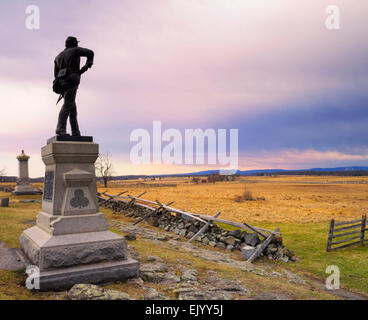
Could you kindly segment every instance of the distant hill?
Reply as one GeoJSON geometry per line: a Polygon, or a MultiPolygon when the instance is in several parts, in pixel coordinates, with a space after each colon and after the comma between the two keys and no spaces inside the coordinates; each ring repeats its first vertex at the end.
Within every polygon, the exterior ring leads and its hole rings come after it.
{"type": "MultiPolygon", "coordinates": [[[[237,170],[236,174],[244,176],[269,175],[273,174],[282,175],[334,175],[357,176],[368,175],[368,167],[362,166],[351,166],[347,167],[323,168],[298,169],[296,170],[280,169],[267,169],[243,170],[237,170]]],[[[111,180],[124,180],[147,179],[155,177],[178,177],[201,176],[207,176],[211,174],[219,173],[219,170],[206,170],[204,171],[183,173],[179,174],[172,174],[150,175],[123,175],[111,177],[111,180]]],[[[17,177],[13,176],[0,176],[0,182],[16,182],[17,177]]],[[[31,178],[30,181],[33,182],[43,182],[44,177],[40,177],[36,178],[31,178]]],[[[101,180],[103,178],[97,177],[97,180],[101,180]]]]}
{"type": "MultiPolygon", "coordinates": [[[[281,169],[266,169],[244,170],[236,170],[237,174],[242,175],[247,175],[268,174],[299,174],[304,173],[302,174],[308,173],[335,172],[353,173],[356,172],[366,172],[368,175],[368,167],[358,166],[351,166],[349,167],[322,168],[299,169],[295,170],[281,169]]],[[[219,170],[207,170],[203,171],[187,173],[171,175],[170,176],[201,176],[219,173],[219,170]]],[[[168,176],[170,175],[160,175],[163,176],[168,176]]]]}

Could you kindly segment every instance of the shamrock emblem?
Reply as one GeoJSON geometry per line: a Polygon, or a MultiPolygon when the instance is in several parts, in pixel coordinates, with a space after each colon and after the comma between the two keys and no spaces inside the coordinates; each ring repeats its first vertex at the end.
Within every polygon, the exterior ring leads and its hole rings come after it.
{"type": "Polygon", "coordinates": [[[74,192],[74,199],[73,197],[70,201],[70,205],[75,208],[79,207],[79,209],[88,206],[89,202],[88,198],[85,197],[82,189],[76,189],[74,192]]]}

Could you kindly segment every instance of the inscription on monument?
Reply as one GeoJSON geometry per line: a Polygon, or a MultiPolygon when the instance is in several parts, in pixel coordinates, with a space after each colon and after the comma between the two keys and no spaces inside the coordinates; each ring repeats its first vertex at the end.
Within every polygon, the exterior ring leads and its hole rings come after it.
{"type": "Polygon", "coordinates": [[[82,189],[76,189],[74,192],[74,197],[70,200],[70,204],[73,208],[77,208],[81,209],[82,208],[88,206],[89,202],[88,198],[84,196],[84,193],[82,189]]]}
{"type": "Polygon", "coordinates": [[[46,171],[45,176],[44,190],[44,194],[43,199],[48,201],[52,201],[53,197],[53,191],[54,175],[54,171],[46,171]]]}

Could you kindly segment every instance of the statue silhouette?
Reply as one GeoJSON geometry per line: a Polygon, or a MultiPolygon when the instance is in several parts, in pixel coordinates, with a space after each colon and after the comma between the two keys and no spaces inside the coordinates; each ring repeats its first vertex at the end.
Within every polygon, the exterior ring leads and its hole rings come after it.
{"type": "Polygon", "coordinates": [[[54,65],[54,77],[60,87],[61,93],[64,99],[64,103],[59,113],[56,134],[59,136],[67,136],[66,127],[68,116],[71,126],[72,136],[77,137],[81,136],[77,119],[76,95],[80,81],[81,75],[93,66],[94,53],[92,50],[84,48],[78,46],[78,40],[74,37],[68,37],[65,42],[65,49],[55,58],[54,65]],[[80,57],[86,57],[87,59],[86,64],[80,69],[80,57]]]}

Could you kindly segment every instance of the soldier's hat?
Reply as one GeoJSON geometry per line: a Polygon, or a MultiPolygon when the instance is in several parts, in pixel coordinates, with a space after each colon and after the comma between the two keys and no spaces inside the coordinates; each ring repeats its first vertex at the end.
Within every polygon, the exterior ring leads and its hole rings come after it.
{"type": "Polygon", "coordinates": [[[76,37],[70,36],[68,36],[65,42],[66,47],[76,45],[78,45],[78,41],[79,42],[76,37]]]}

